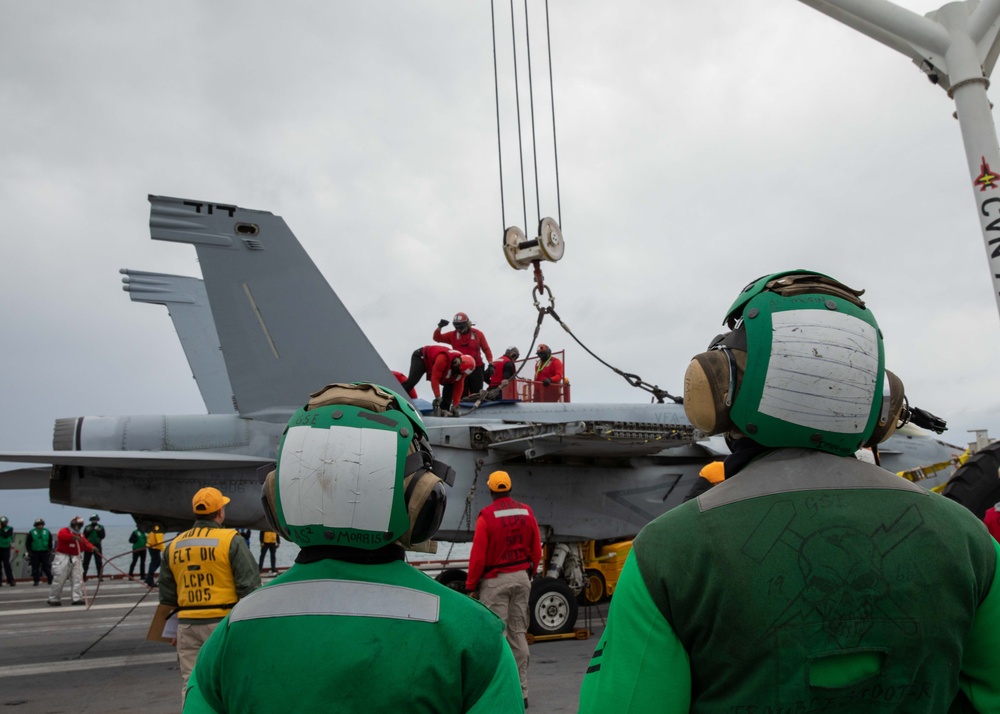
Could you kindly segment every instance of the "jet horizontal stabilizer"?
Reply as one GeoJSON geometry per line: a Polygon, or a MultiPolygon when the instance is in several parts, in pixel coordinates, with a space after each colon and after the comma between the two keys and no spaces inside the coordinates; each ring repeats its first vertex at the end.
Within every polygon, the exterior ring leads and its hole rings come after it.
{"type": "Polygon", "coordinates": [[[42,467],[29,467],[0,472],[0,490],[13,490],[49,488],[50,469],[42,467]]]}

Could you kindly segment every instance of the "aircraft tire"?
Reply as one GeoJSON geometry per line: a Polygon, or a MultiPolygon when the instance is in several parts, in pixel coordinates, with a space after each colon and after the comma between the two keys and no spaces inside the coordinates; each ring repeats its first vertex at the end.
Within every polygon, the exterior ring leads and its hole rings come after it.
{"type": "Polygon", "coordinates": [[[578,609],[577,599],[564,581],[555,578],[541,577],[535,579],[532,583],[529,601],[529,632],[534,635],[551,635],[571,632],[576,624],[578,609]]]}
{"type": "Polygon", "coordinates": [[[942,491],[942,495],[959,503],[967,508],[982,520],[986,511],[1000,500],[1000,480],[996,477],[1000,466],[1000,441],[986,447],[971,456],[954,474],[949,480],[942,491]]]}
{"type": "Polygon", "coordinates": [[[435,580],[448,588],[464,594],[466,593],[465,587],[467,578],[467,572],[460,569],[452,568],[443,571],[436,576],[435,580]]]}

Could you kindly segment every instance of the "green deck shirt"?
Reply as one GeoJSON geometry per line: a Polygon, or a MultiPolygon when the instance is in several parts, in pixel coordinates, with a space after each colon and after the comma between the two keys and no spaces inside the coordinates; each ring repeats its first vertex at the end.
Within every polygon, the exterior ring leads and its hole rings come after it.
{"type": "Polygon", "coordinates": [[[638,536],[614,595],[608,622],[581,688],[581,712],[725,712],[729,714],[794,714],[800,712],[1000,712],[1000,668],[994,651],[1000,638],[1000,587],[996,587],[999,547],[975,516],[959,505],[874,466],[817,451],[786,449],[766,454],[714,489],[652,521],[638,536]]]}
{"type": "Polygon", "coordinates": [[[401,560],[372,564],[323,559],[307,563],[300,562],[240,602],[204,644],[189,683],[185,709],[186,714],[297,711],[352,713],[403,712],[410,714],[495,714],[524,711],[516,663],[503,635],[504,623],[479,602],[443,586],[401,560]]]}
{"type": "Polygon", "coordinates": [[[136,540],[132,544],[132,549],[135,550],[145,549],[147,537],[145,532],[137,528],[132,533],[136,540]]]}

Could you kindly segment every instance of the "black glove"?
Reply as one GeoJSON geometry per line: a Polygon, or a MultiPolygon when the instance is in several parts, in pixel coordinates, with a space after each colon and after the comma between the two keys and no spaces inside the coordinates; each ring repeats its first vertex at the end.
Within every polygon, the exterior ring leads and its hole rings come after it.
{"type": "Polygon", "coordinates": [[[453,405],[449,411],[445,412],[445,416],[458,417],[459,415],[459,405],[453,405]]]}
{"type": "Polygon", "coordinates": [[[495,370],[495,365],[491,364],[485,368],[484,373],[484,379],[490,379],[495,370]]]}
{"type": "Polygon", "coordinates": [[[438,327],[439,329],[444,327],[448,325],[448,320],[446,319],[440,319],[438,323],[438,327]]]}
{"type": "Polygon", "coordinates": [[[440,398],[434,398],[432,401],[432,407],[436,414],[440,409],[440,398]]]}
{"type": "Polygon", "coordinates": [[[546,378],[542,380],[543,385],[546,386],[550,386],[551,384],[551,379],[547,378],[546,378]]]}

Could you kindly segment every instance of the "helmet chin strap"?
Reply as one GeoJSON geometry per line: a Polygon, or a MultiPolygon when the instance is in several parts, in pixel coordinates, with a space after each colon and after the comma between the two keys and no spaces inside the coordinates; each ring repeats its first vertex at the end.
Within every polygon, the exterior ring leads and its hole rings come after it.
{"type": "Polygon", "coordinates": [[[725,407],[731,407],[736,386],[737,370],[737,365],[731,350],[727,346],[719,345],[713,348],[722,352],[726,356],[729,369],[729,386],[726,394],[725,407]]]}

